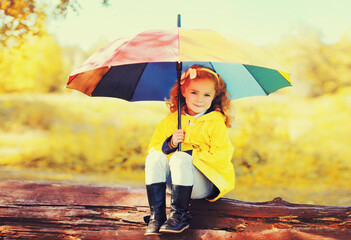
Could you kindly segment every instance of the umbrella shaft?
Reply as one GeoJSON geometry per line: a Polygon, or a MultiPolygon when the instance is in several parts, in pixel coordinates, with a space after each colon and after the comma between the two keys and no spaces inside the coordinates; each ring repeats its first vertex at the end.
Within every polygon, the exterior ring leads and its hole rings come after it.
{"type": "MultiPolygon", "coordinates": [[[[177,67],[176,65],[177,71],[178,87],[178,129],[181,129],[181,86],[180,82],[181,78],[182,62],[177,62],[177,67]]],[[[181,151],[181,143],[179,143],[178,146],[178,151],[181,151]]]]}

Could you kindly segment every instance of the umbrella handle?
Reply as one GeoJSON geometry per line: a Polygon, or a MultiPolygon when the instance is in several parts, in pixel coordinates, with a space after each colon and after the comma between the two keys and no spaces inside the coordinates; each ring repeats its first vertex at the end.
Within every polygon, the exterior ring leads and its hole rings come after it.
{"type": "MultiPolygon", "coordinates": [[[[176,65],[177,70],[178,86],[178,129],[181,129],[181,86],[180,82],[181,78],[182,62],[177,62],[177,67],[176,65]]],[[[181,151],[181,143],[179,143],[178,146],[178,151],[181,151]]]]}

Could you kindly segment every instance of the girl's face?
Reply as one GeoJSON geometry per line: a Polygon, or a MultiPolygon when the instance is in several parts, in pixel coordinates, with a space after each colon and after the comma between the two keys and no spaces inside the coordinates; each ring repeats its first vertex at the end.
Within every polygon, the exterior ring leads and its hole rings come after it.
{"type": "Polygon", "coordinates": [[[209,109],[215,96],[215,85],[214,81],[208,78],[204,78],[200,79],[194,79],[185,84],[183,90],[182,88],[182,93],[185,98],[186,104],[188,110],[188,114],[193,116],[209,109]]]}

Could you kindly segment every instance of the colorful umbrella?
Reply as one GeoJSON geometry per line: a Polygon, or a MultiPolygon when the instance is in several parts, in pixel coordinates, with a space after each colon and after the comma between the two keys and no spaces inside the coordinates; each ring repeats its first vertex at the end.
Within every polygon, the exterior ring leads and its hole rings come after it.
{"type": "MultiPolygon", "coordinates": [[[[170,29],[145,31],[132,37],[118,39],[96,52],[74,71],[70,75],[66,88],[76,89],[90,96],[116,97],[130,101],[155,100],[163,100],[169,97],[170,90],[178,79],[179,84],[182,69],[187,70],[190,66],[197,64],[214,69],[223,79],[227,83],[227,88],[233,99],[251,96],[267,95],[281,88],[291,85],[289,74],[285,72],[277,70],[274,62],[258,48],[239,40],[229,39],[214,31],[208,30],[187,30],[180,27],[180,16],[178,16],[178,27],[170,29]]],[[[180,120],[181,113],[178,105],[178,126],[181,130],[180,120]]]]}
{"type": "Polygon", "coordinates": [[[70,74],[67,87],[78,90],[90,96],[100,96],[121,98],[130,101],[153,100],[163,100],[169,97],[169,92],[177,79],[176,65],[181,61],[183,71],[187,69],[194,64],[202,65],[213,69],[222,76],[233,99],[251,96],[267,95],[281,88],[291,85],[289,74],[285,72],[277,70],[273,61],[258,48],[242,41],[225,38],[218,33],[210,30],[188,30],[181,28],[172,28],[174,29],[156,30],[143,32],[133,37],[118,39],[96,52],[74,71],[70,74]]]}

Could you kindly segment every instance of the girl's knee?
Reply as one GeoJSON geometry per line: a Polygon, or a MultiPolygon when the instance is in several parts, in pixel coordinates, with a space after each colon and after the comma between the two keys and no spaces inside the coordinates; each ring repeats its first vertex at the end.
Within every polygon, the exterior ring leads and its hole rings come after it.
{"type": "Polygon", "coordinates": [[[159,151],[154,151],[150,153],[146,156],[145,166],[165,165],[169,164],[168,163],[168,159],[167,156],[163,153],[159,151]]]}
{"type": "Polygon", "coordinates": [[[193,160],[192,156],[184,152],[175,152],[171,157],[169,163],[171,169],[178,168],[192,167],[192,160],[193,160]]]}
{"type": "Polygon", "coordinates": [[[171,175],[172,179],[172,183],[176,185],[191,186],[193,185],[193,171],[192,156],[184,152],[177,152],[172,155],[172,156],[169,163],[170,167],[171,175]]]}
{"type": "Polygon", "coordinates": [[[148,185],[155,183],[166,182],[167,174],[168,176],[169,170],[168,159],[166,155],[161,152],[154,151],[149,154],[146,158],[145,167],[145,183],[148,185]]]}

